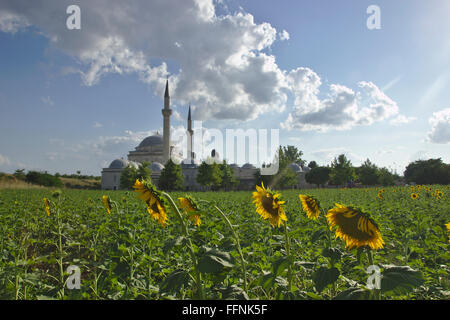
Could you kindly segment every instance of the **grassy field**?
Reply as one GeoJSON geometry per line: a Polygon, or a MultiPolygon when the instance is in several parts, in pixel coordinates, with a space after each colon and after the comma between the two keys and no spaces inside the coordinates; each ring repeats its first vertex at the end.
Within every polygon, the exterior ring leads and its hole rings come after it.
{"type": "MultiPolygon", "coordinates": [[[[449,186],[434,186],[394,187],[379,189],[322,189],[281,191],[285,204],[288,229],[273,227],[256,213],[251,192],[221,192],[189,193],[192,197],[213,202],[225,214],[231,226],[211,204],[201,203],[201,224],[197,227],[183,214],[183,225],[174,210],[167,206],[168,223],[164,228],[147,212],[145,203],[138,199],[133,191],[93,191],[89,190],[11,189],[0,190],[0,299],[9,299],[218,299],[449,299],[449,233],[445,226],[450,220],[450,204],[448,200],[449,186]],[[344,241],[335,238],[334,231],[329,231],[325,215],[336,203],[358,207],[377,223],[385,245],[379,250],[346,249],[344,241]],[[299,193],[313,195],[319,200],[322,211],[318,220],[310,220],[303,211],[299,197],[299,193]],[[377,265],[381,273],[381,289],[369,290],[367,267],[372,264],[377,265]],[[80,289],[69,289],[72,274],[68,271],[69,266],[78,266],[81,275],[80,289]],[[112,211],[108,214],[102,201],[103,194],[110,197],[112,211]],[[50,200],[50,216],[45,209],[43,197],[50,200]],[[442,197],[436,197],[436,190],[442,191],[442,197]],[[414,193],[418,195],[417,200],[410,196],[414,193]]],[[[175,201],[185,193],[169,193],[175,201]]]]}

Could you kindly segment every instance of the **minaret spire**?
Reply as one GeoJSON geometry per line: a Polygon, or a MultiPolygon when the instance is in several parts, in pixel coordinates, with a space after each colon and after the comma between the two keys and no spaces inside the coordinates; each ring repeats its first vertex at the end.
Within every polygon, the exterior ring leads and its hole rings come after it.
{"type": "Polygon", "coordinates": [[[191,107],[189,103],[188,119],[187,140],[187,146],[188,160],[193,161],[194,157],[195,157],[192,148],[193,150],[193,135],[192,124],[191,111],[191,107]]]}
{"type": "Polygon", "coordinates": [[[163,164],[165,165],[170,158],[171,153],[170,146],[170,129],[171,131],[170,122],[170,117],[172,113],[172,111],[170,108],[170,104],[169,87],[168,78],[167,76],[166,85],[164,99],[164,108],[162,109],[162,113],[164,118],[163,127],[163,164]]]}

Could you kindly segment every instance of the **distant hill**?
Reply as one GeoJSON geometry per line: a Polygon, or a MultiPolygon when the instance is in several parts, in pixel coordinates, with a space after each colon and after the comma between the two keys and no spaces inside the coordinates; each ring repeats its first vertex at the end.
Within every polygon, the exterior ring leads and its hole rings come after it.
{"type": "MultiPolygon", "coordinates": [[[[10,174],[0,172],[0,189],[16,189],[39,188],[44,188],[44,186],[29,183],[10,174]]],[[[87,179],[71,178],[59,177],[62,183],[64,188],[73,189],[88,189],[92,190],[101,189],[101,181],[94,179],[87,179]]]]}

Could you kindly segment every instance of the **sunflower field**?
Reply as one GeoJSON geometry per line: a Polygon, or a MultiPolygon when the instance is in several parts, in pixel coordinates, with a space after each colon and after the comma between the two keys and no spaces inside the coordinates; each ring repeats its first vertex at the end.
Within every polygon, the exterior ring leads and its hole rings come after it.
{"type": "Polygon", "coordinates": [[[150,182],[137,181],[133,191],[100,191],[37,189],[19,190],[0,190],[0,299],[270,299],[296,300],[345,299],[409,299],[445,300],[450,298],[449,277],[450,206],[448,186],[435,185],[406,187],[321,189],[273,191],[262,185],[249,192],[175,192],[167,193],[157,190],[150,182]]]}

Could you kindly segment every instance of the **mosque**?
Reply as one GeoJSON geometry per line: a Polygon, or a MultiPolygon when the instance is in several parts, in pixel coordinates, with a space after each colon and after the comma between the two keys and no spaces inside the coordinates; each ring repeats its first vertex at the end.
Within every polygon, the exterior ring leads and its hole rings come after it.
{"type": "MultiPolygon", "coordinates": [[[[170,119],[172,112],[170,105],[169,85],[167,79],[165,88],[164,101],[164,108],[162,109],[163,121],[163,135],[161,136],[158,132],[154,135],[148,136],[132,151],[128,153],[127,160],[122,158],[113,160],[108,168],[104,168],[101,173],[101,188],[107,190],[118,190],[120,185],[120,177],[122,170],[129,166],[133,166],[138,168],[139,164],[145,161],[150,162],[151,176],[152,182],[157,185],[164,166],[170,158],[174,159],[181,157],[181,154],[173,144],[170,138],[170,119]]],[[[187,134],[187,150],[188,158],[181,161],[182,173],[184,178],[185,190],[198,191],[208,190],[208,188],[201,185],[195,180],[198,172],[199,163],[193,150],[193,136],[191,110],[189,105],[187,124],[188,125],[187,134]]],[[[256,174],[259,170],[254,165],[247,163],[242,166],[235,164],[230,165],[234,173],[235,178],[239,181],[238,189],[245,190],[250,190],[254,189],[256,182],[256,174]]],[[[296,188],[302,188],[309,187],[305,180],[305,175],[309,168],[293,163],[289,166],[293,171],[297,173],[299,182],[296,188]]],[[[219,155],[215,150],[211,150],[211,158],[217,159],[219,155]]]]}

